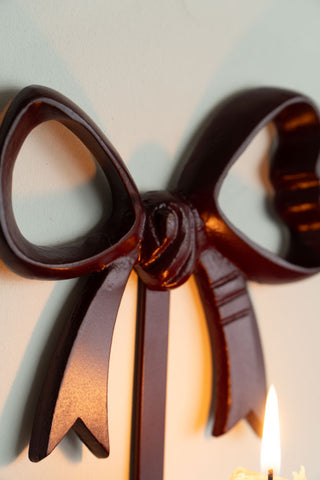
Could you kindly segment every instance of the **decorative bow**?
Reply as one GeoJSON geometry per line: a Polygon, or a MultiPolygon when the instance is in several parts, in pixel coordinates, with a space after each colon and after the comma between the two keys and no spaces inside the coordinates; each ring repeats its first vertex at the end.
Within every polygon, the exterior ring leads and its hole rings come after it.
{"type": "Polygon", "coordinates": [[[211,340],[214,368],[214,436],[225,432],[245,417],[256,432],[260,432],[265,396],[265,377],[263,357],[256,321],[246,287],[247,278],[263,282],[285,282],[317,273],[320,268],[320,241],[319,179],[316,170],[320,144],[320,116],[310,100],[293,92],[271,88],[256,89],[237,94],[222,105],[209,119],[190,150],[175,189],[169,192],[150,192],[140,196],[134,183],[118,154],[93,122],[74,104],[58,93],[43,87],[33,86],[21,91],[9,107],[0,130],[0,234],[3,259],[11,269],[24,276],[43,279],[61,279],[89,275],[57,347],[41,394],[33,428],[29,453],[31,460],[37,461],[48,455],[72,427],[96,457],[106,457],[109,452],[107,405],[107,384],[111,341],[120,301],[131,271],[135,269],[139,278],[133,448],[133,478],[159,480],[163,478],[163,461],[169,298],[169,290],[179,286],[194,273],[203,304],[211,340]],[[95,230],[71,243],[56,248],[33,245],[19,231],[14,217],[11,196],[14,163],[25,138],[34,127],[47,120],[55,120],[63,124],[83,142],[100,165],[110,187],[112,196],[112,212],[95,230]],[[275,207],[291,233],[287,259],[281,258],[258,246],[232,225],[220,209],[217,199],[222,182],[229,169],[260,129],[272,120],[278,134],[271,165],[271,178],[275,191],[275,207]]]}

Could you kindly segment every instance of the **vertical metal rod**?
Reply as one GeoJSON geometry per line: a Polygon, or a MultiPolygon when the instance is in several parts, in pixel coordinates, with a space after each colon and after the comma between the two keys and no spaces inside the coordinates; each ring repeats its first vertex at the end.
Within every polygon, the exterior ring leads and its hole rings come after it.
{"type": "Polygon", "coordinates": [[[167,369],[168,330],[169,308],[169,291],[155,291],[151,290],[139,280],[138,299],[138,312],[136,342],[135,382],[134,392],[132,432],[132,451],[130,480],[163,480],[164,462],[165,423],[166,397],[167,369]]]}

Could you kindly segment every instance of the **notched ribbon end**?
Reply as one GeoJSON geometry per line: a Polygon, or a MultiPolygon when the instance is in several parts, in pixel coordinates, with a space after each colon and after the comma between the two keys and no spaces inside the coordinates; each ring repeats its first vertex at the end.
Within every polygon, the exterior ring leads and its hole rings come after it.
{"type": "Polygon", "coordinates": [[[109,456],[109,443],[107,439],[104,443],[100,442],[87,427],[83,421],[79,417],[73,426],[73,429],[81,440],[94,455],[99,458],[105,458],[109,456]]]}
{"type": "Polygon", "coordinates": [[[72,428],[80,439],[95,456],[99,458],[108,458],[110,450],[107,431],[103,432],[98,432],[95,436],[92,431],[88,428],[82,419],[78,418],[74,423],[74,424],[57,437],[51,433],[49,437],[45,438],[42,436],[32,435],[29,448],[29,459],[33,462],[39,462],[48,456],[55,448],[72,428]],[[101,442],[97,437],[104,438],[101,442]]]}
{"type": "Polygon", "coordinates": [[[212,436],[218,437],[230,431],[237,425],[240,420],[245,419],[248,423],[254,432],[261,438],[262,436],[263,430],[264,408],[259,406],[254,407],[256,408],[252,408],[246,416],[234,418],[232,421],[228,420],[228,412],[217,411],[214,423],[212,430],[212,436]]]}

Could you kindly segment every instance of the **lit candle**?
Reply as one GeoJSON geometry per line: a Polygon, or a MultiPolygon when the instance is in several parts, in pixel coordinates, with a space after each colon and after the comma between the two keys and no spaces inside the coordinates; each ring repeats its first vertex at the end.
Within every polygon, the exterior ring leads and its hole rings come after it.
{"type": "Polygon", "coordinates": [[[260,463],[262,473],[266,474],[271,470],[273,475],[279,475],[280,473],[281,456],[280,443],[280,434],[279,413],[277,395],[274,386],[272,385],[269,390],[266,405],[262,441],[260,463]]]}
{"type": "MultiPolygon", "coordinates": [[[[278,476],[280,473],[280,459],[281,455],[280,448],[280,431],[279,422],[278,403],[276,393],[274,388],[272,385],[267,396],[263,433],[261,452],[261,468],[262,474],[250,471],[244,468],[240,467],[235,470],[229,480],[285,480],[278,476]]],[[[293,480],[306,480],[304,467],[301,468],[299,473],[293,473],[293,480]]]]}

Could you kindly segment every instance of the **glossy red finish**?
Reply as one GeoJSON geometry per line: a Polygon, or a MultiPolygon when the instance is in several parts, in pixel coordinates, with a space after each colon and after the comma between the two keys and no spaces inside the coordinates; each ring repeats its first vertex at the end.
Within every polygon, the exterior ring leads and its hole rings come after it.
{"type": "Polygon", "coordinates": [[[56,349],[41,395],[30,441],[29,456],[32,461],[39,461],[48,455],[62,439],[71,427],[92,452],[99,457],[107,457],[109,453],[109,444],[107,408],[109,359],[114,326],[121,298],[129,275],[136,260],[135,256],[129,255],[116,260],[101,272],[89,275],[84,286],[80,297],[64,330],[56,349]]]}
{"type": "Polygon", "coordinates": [[[151,290],[139,279],[137,336],[136,349],[136,371],[134,401],[134,409],[132,435],[132,445],[131,458],[132,462],[131,475],[133,479],[146,480],[151,479],[156,480],[163,480],[164,470],[165,426],[167,367],[167,357],[169,309],[169,291],[161,291],[151,290]]]}
{"type": "Polygon", "coordinates": [[[320,124],[319,113],[311,100],[294,92],[273,88],[260,88],[242,92],[235,95],[221,105],[208,120],[202,132],[191,150],[178,182],[177,191],[193,205],[202,219],[209,242],[240,268],[250,279],[271,283],[295,280],[319,271],[320,259],[319,227],[320,213],[317,191],[319,180],[317,169],[320,141],[320,124]],[[218,204],[218,197],[222,183],[229,170],[259,131],[270,122],[273,122],[276,128],[277,138],[272,155],[270,173],[275,192],[275,204],[279,215],[288,227],[290,234],[290,253],[288,258],[284,259],[262,248],[247,237],[228,220],[218,204]],[[311,203],[312,219],[301,206],[306,205],[306,201],[311,203]],[[300,208],[298,216],[292,207],[300,208]],[[291,205],[291,213],[286,209],[291,205]]]}
{"type": "Polygon", "coordinates": [[[4,118],[0,131],[0,234],[2,258],[16,272],[27,277],[53,279],[70,278],[101,270],[120,256],[127,255],[134,250],[138,251],[144,223],[144,213],[140,196],[132,179],[118,154],[96,125],[73,103],[58,93],[44,87],[30,86],[21,91],[11,104],[4,118]],[[38,125],[49,120],[55,120],[64,125],[76,135],[85,145],[99,164],[110,186],[112,197],[112,209],[111,216],[104,220],[97,230],[92,231],[88,236],[58,247],[45,247],[32,244],[20,233],[14,217],[12,205],[12,175],[15,162],[20,149],[27,135],[38,125]]]}
{"type": "Polygon", "coordinates": [[[214,368],[213,402],[214,420],[213,435],[222,435],[245,417],[257,433],[261,432],[265,395],[265,374],[262,349],[255,317],[246,287],[247,278],[264,282],[285,282],[316,274],[320,269],[320,220],[318,162],[320,139],[320,123],[318,111],[309,99],[293,92],[272,88],[249,90],[233,96],[215,111],[197,137],[175,188],[170,192],[150,192],[141,196],[118,154],[91,120],[74,104],[56,92],[43,87],[25,88],[15,99],[7,112],[0,130],[0,234],[2,258],[12,270],[31,278],[60,279],[90,274],[58,345],[39,401],[30,444],[30,459],[36,462],[48,455],[71,427],[96,456],[105,457],[109,452],[107,405],[107,381],[113,330],[121,297],[130,273],[134,267],[139,277],[139,301],[137,325],[137,346],[133,422],[131,479],[163,479],[163,468],[169,297],[169,289],[177,287],[195,274],[210,333],[214,368]],[[89,237],[58,247],[43,247],[32,244],[23,237],[14,218],[11,199],[13,167],[20,148],[29,132],[42,122],[53,119],[62,123],[81,139],[99,163],[110,186],[113,203],[111,215],[89,237]],[[271,179],[275,189],[275,207],[289,229],[291,240],[288,258],[282,258],[261,248],[232,225],[218,205],[218,194],[227,172],[256,134],[267,122],[274,122],[277,132],[277,140],[271,162],[271,179]]]}

